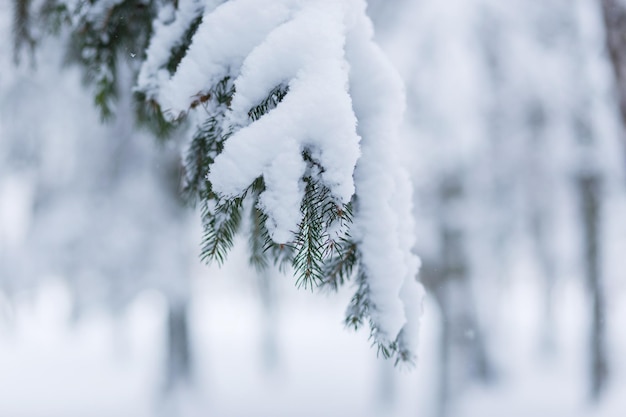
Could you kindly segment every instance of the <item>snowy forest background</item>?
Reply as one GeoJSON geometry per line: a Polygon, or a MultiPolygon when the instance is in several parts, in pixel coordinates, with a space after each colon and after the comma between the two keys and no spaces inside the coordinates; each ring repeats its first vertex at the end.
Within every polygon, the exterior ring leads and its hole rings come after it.
{"type": "MultiPolygon", "coordinates": [[[[349,286],[327,296],[295,287],[292,274],[249,267],[245,238],[240,238],[224,266],[204,265],[199,258],[200,226],[198,213],[182,204],[177,192],[181,140],[161,141],[133,124],[131,94],[119,97],[117,116],[104,125],[93,103],[93,90],[81,83],[80,68],[63,65],[63,46],[58,38],[44,35],[33,52],[28,45],[13,48],[14,1],[0,0],[0,167],[0,416],[434,416],[622,416],[626,407],[626,359],[626,284],[623,258],[626,253],[626,144],[614,52],[607,43],[607,25],[625,3],[606,0],[368,0],[368,13],[374,22],[376,38],[405,81],[407,104],[399,151],[414,181],[417,253],[422,259],[420,278],[427,290],[416,369],[377,359],[364,331],[348,332],[340,322],[353,291],[349,286]]],[[[129,50],[129,65],[138,53],[129,50]]]]}

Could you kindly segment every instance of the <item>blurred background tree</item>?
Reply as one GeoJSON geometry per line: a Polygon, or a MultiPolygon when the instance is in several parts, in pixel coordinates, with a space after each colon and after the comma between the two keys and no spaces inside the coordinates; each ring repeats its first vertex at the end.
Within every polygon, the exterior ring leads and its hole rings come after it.
{"type": "Polygon", "coordinates": [[[606,390],[610,360],[607,348],[607,303],[605,289],[616,276],[607,270],[609,246],[623,249],[624,241],[607,237],[605,231],[618,229],[621,221],[605,209],[621,199],[624,162],[619,142],[623,130],[615,120],[619,91],[611,89],[620,71],[609,72],[611,63],[615,66],[619,23],[621,6],[615,3],[607,14],[607,2],[576,1],[527,2],[465,1],[452,4],[427,1],[372,2],[380,40],[393,58],[407,84],[408,107],[405,136],[414,144],[412,153],[421,239],[417,250],[424,259],[422,279],[436,299],[441,312],[439,415],[451,415],[455,399],[476,381],[495,383],[506,366],[497,362],[493,312],[498,309],[500,295],[515,275],[516,261],[532,252],[533,274],[544,282],[541,341],[542,351],[551,358],[557,350],[555,315],[560,307],[555,287],[573,275],[586,282],[590,302],[588,340],[589,395],[597,401],[606,390]],[[605,51],[604,32],[611,45],[605,51]]]}

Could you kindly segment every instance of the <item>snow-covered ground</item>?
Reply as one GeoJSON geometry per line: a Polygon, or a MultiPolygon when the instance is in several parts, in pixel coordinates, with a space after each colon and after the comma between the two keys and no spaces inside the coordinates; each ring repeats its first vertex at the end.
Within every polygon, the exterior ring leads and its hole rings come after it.
{"type": "MultiPolygon", "coordinates": [[[[424,360],[415,371],[396,371],[388,363],[375,360],[375,350],[369,348],[364,332],[356,333],[344,330],[341,319],[350,292],[326,297],[293,288],[293,280],[279,275],[280,289],[276,326],[277,360],[273,367],[268,367],[262,349],[263,309],[250,281],[254,278],[236,255],[223,270],[206,270],[196,281],[192,311],[192,340],[195,365],[194,387],[165,402],[160,388],[164,342],[163,334],[164,306],[161,296],[155,292],[143,293],[117,321],[103,314],[92,313],[76,322],[71,321],[69,293],[59,281],[52,280],[40,288],[34,297],[19,299],[12,305],[2,303],[3,316],[0,337],[0,416],[122,416],[134,417],[168,415],[165,410],[181,416],[267,417],[292,416],[370,416],[387,415],[410,416],[429,402],[427,378],[431,353],[422,353],[424,360]],[[398,402],[392,410],[387,407],[380,379],[391,372],[398,402]],[[424,394],[417,394],[420,383],[425,387],[424,394]]],[[[433,329],[427,327],[424,338],[432,338],[433,329]]]]}
{"type": "MultiPolygon", "coordinates": [[[[254,291],[254,276],[245,265],[241,251],[236,251],[222,270],[199,267],[194,289],[191,331],[195,366],[193,387],[166,400],[162,391],[164,301],[157,292],[144,292],[119,319],[95,312],[75,322],[71,321],[70,296],[60,281],[51,279],[32,297],[19,297],[12,306],[3,299],[0,332],[0,416],[33,417],[114,416],[118,417],[181,416],[258,417],[432,416],[436,406],[438,313],[428,301],[420,349],[420,362],[415,370],[394,370],[389,364],[375,359],[375,350],[368,348],[365,332],[345,331],[340,321],[349,291],[327,297],[293,288],[293,279],[278,275],[276,330],[277,362],[269,368],[263,355],[263,308],[254,291]]],[[[514,416],[621,416],[625,409],[626,363],[620,354],[626,346],[626,338],[621,330],[626,322],[626,307],[614,298],[608,319],[610,335],[611,383],[605,399],[596,407],[589,401],[585,366],[586,350],[585,290],[576,281],[564,282],[557,288],[557,332],[553,354],[542,353],[537,341],[540,330],[540,287],[531,277],[519,275],[504,292],[500,337],[493,345],[499,373],[491,386],[471,386],[452,410],[452,415],[465,417],[514,416]]]]}

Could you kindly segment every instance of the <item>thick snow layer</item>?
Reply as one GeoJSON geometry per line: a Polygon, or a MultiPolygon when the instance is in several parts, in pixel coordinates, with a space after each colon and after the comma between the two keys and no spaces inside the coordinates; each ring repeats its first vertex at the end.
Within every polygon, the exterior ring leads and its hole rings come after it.
{"type": "MultiPolygon", "coordinates": [[[[224,143],[223,152],[216,157],[208,175],[213,191],[228,199],[242,194],[256,178],[263,176],[266,188],[259,198],[259,206],[268,216],[267,226],[272,239],[279,243],[291,242],[301,220],[300,203],[304,196],[303,176],[316,175],[338,203],[347,204],[357,194],[354,229],[367,282],[370,311],[377,342],[388,344],[395,341],[408,319],[413,330],[419,317],[419,290],[416,281],[418,258],[410,252],[414,244],[410,181],[396,154],[403,152],[397,135],[404,108],[404,98],[401,81],[373,40],[371,23],[365,13],[365,1],[295,0],[265,1],[233,0],[206,11],[186,55],[171,78],[164,82],[157,80],[155,89],[162,107],[172,119],[185,114],[220,81],[229,76],[236,91],[226,113],[224,131],[233,132],[224,143]],[[250,120],[249,111],[263,102],[279,86],[289,90],[283,100],[257,120],[250,120]],[[308,170],[305,153],[320,170],[308,170]]],[[[402,340],[403,350],[412,351],[409,341],[417,338],[407,327],[402,340]]]]}
{"type": "MultiPolygon", "coordinates": [[[[354,28],[347,42],[347,56],[351,63],[350,90],[353,99],[355,112],[359,121],[358,131],[362,138],[362,156],[355,171],[355,177],[358,199],[357,213],[355,217],[355,236],[360,242],[360,249],[368,278],[371,300],[374,306],[372,318],[379,331],[380,341],[393,341],[407,321],[405,306],[400,297],[401,289],[406,285],[405,295],[416,292],[409,283],[416,279],[419,261],[411,252],[414,242],[412,232],[411,199],[412,192],[407,173],[399,162],[398,154],[398,130],[404,109],[404,100],[402,82],[380,50],[373,42],[371,25],[364,15],[357,15],[354,28]]],[[[410,304],[420,302],[415,299],[406,301],[410,304]]],[[[414,313],[415,309],[408,306],[407,312],[414,313]]],[[[410,317],[413,321],[419,317],[410,317]]]]}
{"type": "Polygon", "coordinates": [[[290,91],[280,105],[258,121],[241,129],[226,141],[224,152],[217,157],[209,176],[215,191],[227,196],[240,195],[259,174],[264,176],[267,190],[261,198],[261,205],[272,221],[270,231],[276,241],[283,243],[289,240],[300,219],[299,202],[302,198],[302,188],[299,184],[305,168],[301,154],[307,150],[314,160],[323,166],[322,180],[339,202],[348,203],[354,192],[352,175],[359,153],[359,138],[356,132],[356,122],[347,88],[347,65],[343,56],[344,25],[341,4],[327,2],[312,2],[294,15],[292,20],[276,28],[244,61],[241,74],[235,81],[236,91],[232,104],[232,125],[247,125],[248,112],[253,106],[262,101],[275,86],[286,83],[290,91]]]}
{"type": "MultiPolygon", "coordinates": [[[[419,260],[412,253],[411,186],[397,156],[402,150],[397,139],[404,103],[401,82],[380,50],[373,44],[371,23],[365,13],[366,0],[243,0],[219,1],[181,0],[176,7],[163,6],[153,24],[153,34],[135,88],[158,102],[169,119],[176,119],[194,109],[194,117],[211,110],[197,105],[221,81],[228,78],[236,90],[231,102],[220,107],[227,110],[222,131],[233,133],[224,142],[224,148],[207,173],[213,189],[220,197],[230,198],[240,195],[261,175],[266,188],[259,198],[259,206],[268,217],[267,226],[273,240],[279,243],[291,242],[301,220],[305,176],[311,175],[330,191],[331,197],[339,204],[348,204],[357,194],[354,233],[367,282],[371,319],[378,342],[388,344],[395,341],[404,325],[419,318],[419,300],[416,279],[419,260]],[[201,14],[202,20],[185,55],[172,75],[166,67],[173,47],[178,46],[191,24],[201,14]],[[283,100],[258,120],[252,121],[248,111],[263,102],[278,85],[288,90],[283,100]]],[[[67,3],[75,18],[98,23],[108,10],[123,0],[102,0],[93,4],[67,3]]]]}
{"type": "Polygon", "coordinates": [[[193,101],[226,76],[232,75],[232,70],[236,74],[246,56],[267,37],[268,33],[279,24],[288,19],[297,0],[231,0],[213,10],[206,9],[202,23],[193,39],[189,49],[174,75],[162,87],[162,94],[159,98],[163,108],[173,119],[187,111],[193,101]]]}
{"type": "Polygon", "coordinates": [[[174,10],[174,6],[169,3],[163,4],[153,24],[153,33],[137,81],[137,89],[145,93],[147,97],[152,98],[158,95],[158,90],[161,84],[169,78],[169,72],[165,68],[170,58],[172,48],[179,46],[179,42],[196,18],[200,16],[205,8],[210,9],[218,1],[190,0],[181,0],[178,4],[178,8],[174,10]]]}

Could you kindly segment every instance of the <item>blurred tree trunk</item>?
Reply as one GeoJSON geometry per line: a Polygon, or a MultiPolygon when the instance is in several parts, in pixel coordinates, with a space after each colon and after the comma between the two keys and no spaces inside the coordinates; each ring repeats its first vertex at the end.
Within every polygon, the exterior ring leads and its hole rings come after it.
{"type": "Polygon", "coordinates": [[[466,239],[459,208],[462,203],[464,191],[462,181],[457,174],[443,180],[440,189],[441,218],[440,231],[440,248],[439,259],[434,262],[425,262],[422,268],[422,281],[435,298],[440,308],[442,325],[440,341],[438,417],[449,416],[449,407],[468,381],[475,380],[486,382],[491,378],[492,372],[487,353],[486,345],[476,311],[465,247],[466,239]]]}
{"type": "Polygon", "coordinates": [[[606,309],[604,292],[602,286],[602,279],[600,261],[600,249],[601,202],[600,198],[601,190],[601,180],[598,174],[591,173],[580,175],[577,180],[578,190],[580,198],[584,248],[584,259],[587,284],[590,292],[592,309],[591,316],[590,352],[591,395],[593,400],[598,400],[606,385],[608,377],[608,363],[606,349],[606,335],[604,318],[606,309]]]}
{"type": "Polygon", "coordinates": [[[263,363],[266,370],[270,371],[276,368],[279,360],[279,353],[277,337],[277,328],[276,299],[275,290],[270,272],[266,269],[258,272],[258,287],[263,309],[262,315],[263,323],[262,343],[261,350],[263,363]]]}
{"type": "Polygon", "coordinates": [[[31,62],[34,62],[34,55],[35,39],[31,32],[30,28],[32,27],[30,10],[31,0],[13,0],[13,36],[14,46],[13,50],[15,63],[19,65],[20,59],[20,55],[23,48],[27,47],[31,62]]]}
{"type": "Polygon", "coordinates": [[[167,348],[165,389],[169,392],[175,389],[183,383],[188,383],[191,378],[191,353],[189,333],[188,303],[183,301],[171,301],[168,306],[167,329],[167,348]]]}
{"type": "MultiPolygon", "coordinates": [[[[589,370],[591,399],[598,402],[607,385],[609,364],[606,349],[606,328],[605,323],[606,307],[601,262],[603,246],[601,231],[604,220],[602,214],[603,195],[602,190],[604,173],[607,172],[602,159],[601,146],[602,138],[596,130],[593,108],[593,86],[589,72],[589,52],[585,52],[585,44],[581,28],[578,33],[574,34],[575,73],[578,74],[582,86],[576,98],[577,104],[574,110],[572,123],[577,147],[580,153],[575,184],[579,198],[582,246],[585,279],[587,284],[591,305],[589,343],[589,370]]],[[[626,26],[626,16],[624,6],[619,2],[611,0],[601,0],[606,28],[607,43],[616,78],[623,121],[626,122],[626,94],[626,71],[626,26]]]]}
{"type": "Polygon", "coordinates": [[[556,323],[554,308],[554,290],[556,282],[555,261],[553,252],[549,245],[548,238],[548,231],[551,229],[550,225],[551,219],[547,213],[543,212],[531,213],[531,232],[537,259],[544,283],[545,289],[543,294],[544,300],[541,335],[540,337],[541,349],[545,354],[550,354],[555,351],[556,343],[555,337],[556,323]]]}
{"type": "Polygon", "coordinates": [[[624,126],[626,126],[626,4],[620,0],[600,0],[605,27],[606,44],[614,74],[619,98],[620,113],[624,126]]]}
{"type": "Polygon", "coordinates": [[[554,315],[553,295],[557,277],[555,251],[551,240],[554,233],[554,221],[557,203],[554,198],[556,173],[553,166],[552,151],[549,146],[550,142],[550,134],[546,131],[548,127],[548,118],[545,106],[539,98],[533,98],[528,105],[525,123],[529,133],[528,139],[525,144],[525,161],[524,165],[528,171],[524,173],[526,194],[528,201],[528,212],[530,232],[536,258],[545,289],[543,294],[544,308],[540,341],[543,353],[553,353],[556,345],[555,336],[556,323],[554,315]]]}

